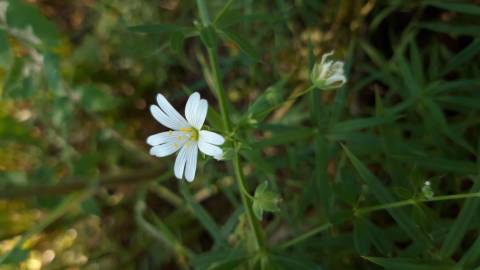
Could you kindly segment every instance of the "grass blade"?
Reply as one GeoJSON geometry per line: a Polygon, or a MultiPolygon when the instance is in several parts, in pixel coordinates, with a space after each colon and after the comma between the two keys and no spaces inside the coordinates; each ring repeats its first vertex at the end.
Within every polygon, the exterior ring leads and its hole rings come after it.
{"type": "MultiPolygon", "coordinates": [[[[464,205],[453,225],[450,229],[443,244],[440,252],[441,256],[445,258],[451,256],[459,246],[465,235],[470,224],[472,220],[477,214],[477,210],[480,204],[480,200],[477,198],[471,198],[466,200],[464,205]]],[[[476,178],[474,184],[470,192],[475,193],[480,191],[480,181],[476,178]]]]}

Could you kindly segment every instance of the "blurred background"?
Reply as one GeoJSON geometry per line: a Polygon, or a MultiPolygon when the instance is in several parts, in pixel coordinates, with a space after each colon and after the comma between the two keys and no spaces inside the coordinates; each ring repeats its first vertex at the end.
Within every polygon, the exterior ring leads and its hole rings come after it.
{"type": "MultiPolygon", "coordinates": [[[[218,23],[222,28],[236,34],[219,45],[220,64],[235,125],[246,146],[242,152],[245,173],[252,189],[267,178],[282,197],[281,212],[264,216],[262,225],[272,246],[276,246],[327,220],[338,222],[336,226],[299,244],[277,263],[280,269],[399,269],[376,265],[361,256],[403,257],[442,259],[447,266],[460,260],[477,238],[479,221],[476,205],[470,207],[461,220],[465,224],[444,249],[443,244],[463,205],[463,200],[436,204],[427,203],[407,209],[408,217],[430,238],[429,253],[414,244],[387,212],[375,212],[363,226],[349,216],[353,207],[379,204],[342,152],[338,142],[346,144],[389,189],[399,201],[421,194],[424,181],[431,180],[435,194],[459,194],[476,188],[470,175],[478,175],[480,108],[480,64],[480,2],[475,0],[450,2],[438,0],[399,1],[375,0],[320,0],[232,1],[228,10],[223,10],[227,1],[208,0],[210,15],[223,14],[218,23]],[[309,87],[309,66],[329,50],[335,50],[335,58],[346,60],[349,83],[342,90],[321,93],[318,107],[333,108],[325,121],[338,121],[325,135],[327,142],[324,170],[328,193],[318,194],[311,179],[316,167],[313,147],[308,98],[282,102],[309,87]],[[252,121],[244,121],[254,102],[265,99],[277,105],[269,114],[253,115],[252,121]],[[374,118],[383,109],[389,117],[374,118]],[[367,120],[352,123],[347,121],[358,118],[367,120]]],[[[216,112],[218,108],[213,92],[207,56],[199,38],[181,34],[168,28],[148,27],[160,23],[189,27],[199,18],[195,1],[165,0],[122,1],[118,0],[0,0],[0,7],[0,269],[250,269],[233,263],[216,268],[211,266],[251,242],[229,163],[200,159],[195,183],[185,186],[172,176],[173,157],[157,159],[148,155],[147,136],[165,129],[151,117],[148,108],[160,91],[181,113],[189,93],[198,90],[216,112]]],[[[473,253],[463,265],[478,266],[479,254],[473,253]]],[[[209,125],[215,129],[215,114],[209,115],[209,125]]],[[[401,268],[406,269],[461,269],[457,268],[434,268],[401,268]]]]}

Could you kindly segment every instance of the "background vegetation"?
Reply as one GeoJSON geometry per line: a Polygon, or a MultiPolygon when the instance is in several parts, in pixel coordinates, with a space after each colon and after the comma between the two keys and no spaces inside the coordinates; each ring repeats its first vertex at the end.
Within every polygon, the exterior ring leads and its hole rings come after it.
{"type": "Polygon", "coordinates": [[[480,78],[480,1],[407,0],[371,0],[181,1],[177,0],[97,1],[2,0],[0,6],[0,269],[399,269],[403,270],[480,269],[479,199],[480,195],[480,78]],[[146,137],[163,129],[147,111],[157,92],[163,93],[181,112],[189,93],[196,90],[208,99],[211,108],[207,123],[214,130],[223,131],[216,94],[215,70],[205,48],[213,43],[225,89],[234,132],[224,135],[238,147],[226,149],[239,154],[249,193],[253,195],[257,186],[268,181],[268,190],[281,197],[278,212],[264,212],[259,226],[266,243],[260,250],[241,202],[231,162],[200,161],[195,182],[189,185],[172,177],[173,158],[156,159],[148,155],[146,137]],[[310,86],[309,69],[322,54],[335,49],[335,58],[345,59],[348,83],[340,90],[299,94],[310,86]],[[205,27],[205,11],[200,19],[197,4],[204,3],[213,25],[205,27]]]}

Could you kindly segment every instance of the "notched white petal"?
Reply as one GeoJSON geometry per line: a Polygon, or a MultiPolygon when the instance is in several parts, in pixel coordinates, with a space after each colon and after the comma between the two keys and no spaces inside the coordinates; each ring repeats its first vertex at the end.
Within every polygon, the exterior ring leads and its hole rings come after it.
{"type": "Polygon", "coordinates": [[[185,116],[189,124],[193,126],[194,119],[200,100],[200,94],[197,92],[193,92],[195,93],[191,94],[187,102],[185,109],[185,116]]]}
{"type": "Polygon", "coordinates": [[[181,129],[182,128],[188,127],[187,121],[178,112],[167,100],[162,94],[157,94],[157,102],[160,107],[160,108],[171,120],[171,121],[175,122],[178,127],[179,125],[181,129]]]}
{"type": "Polygon", "coordinates": [[[199,141],[198,144],[198,146],[200,150],[201,151],[207,155],[214,157],[223,155],[223,152],[221,148],[212,144],[203,141],[199,141]]]}
{"type": "Polygon", "coordinates": [[[197,164],[198,148],[196,143],[191,143],[193,144],[186,146],[188,145],[184,146],[187,147],[186,152],[187,159],[186,160],[185,174],[185,178],[188,182],[192,182],[194,179],[196,171],[197,164]]]}
{"type": "Polygon", "coordinates": [[[174,166],[174,173],[176,177],[176,178],[181,179],[183,178],[184,171],[187,159],[187,151],[185,146],[181,148],[176,158],[174,166]]]}
{"type": "Polygon", "coordinates": [[[225,141],[224,137],[216,133],[209,131],[205,130],[201,130],[200,133],[199,141],[203,141],[214,145],[222,145],[225,141]]]}
{"type": "Polygon", "coordinates": [[[152,155],[158,157],[163,157],[168,156],[176,152],[182,145],[171,141],[167,142],[167,143],[155,146],[150,149],[150,155],[152,155]]]}
{"type": "Polygon", "coordinates": [[[196,128],[200,130],[202,127],[205,121],[207,115],[208,109],[208,104],[207,100],[203,99],[201,99],[197,108],[197,111],[196,111],[194,123],[191,124],[196,128]]]}
{"type": "Polygon", "coordinates": [[[151,105],[150,107],[150,111],[152,115],[159,123],[168,128],[175,130],[182,128],[182,126],[178,125],[176,122],[171,120],[159,107],[155,105],[151,105]]]}

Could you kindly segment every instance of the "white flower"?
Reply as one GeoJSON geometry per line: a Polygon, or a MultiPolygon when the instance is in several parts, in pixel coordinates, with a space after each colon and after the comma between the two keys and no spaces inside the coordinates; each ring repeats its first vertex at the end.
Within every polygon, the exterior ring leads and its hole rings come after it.
{"type": "Polygon", "coordinates": [[[150,110],[154,118],[161,124],[172,130],[151,135],[147,139],[147,143],[153,147],[149,150],[151,155],[159,157],[164,157],[172,154],[178,151],[174,166],[174,174],[179,179],[185,178],[189,182],[194,180],[196,169],[198,150],[217,159],[223,158],[223,150],[218,146],[223,144],[225,140],[221,135],[207,130],[201,130],[207,115],[208,108],[208,104],[206,100],[200,98],[200,93],[194,92],[188,99],[185,109],[185,118],[173,108],[163,95],[157,94],[157,102],[159,106],[155,105],[150,105],[150,110]]]}
{"type": "Polygon", "coordinates": [[[333,51],[323,55],[320,63],[316,63],[313,68],[311,74],[311,80],[314,85],[318,88],[324,90],[329,90],[341,87],[345,84],[347,80],[344,74],[344,65],[343,61],[327,61],[327,58],[332,55],[333,55],[333,51]]]}

